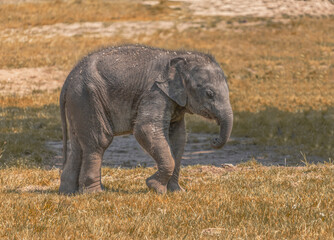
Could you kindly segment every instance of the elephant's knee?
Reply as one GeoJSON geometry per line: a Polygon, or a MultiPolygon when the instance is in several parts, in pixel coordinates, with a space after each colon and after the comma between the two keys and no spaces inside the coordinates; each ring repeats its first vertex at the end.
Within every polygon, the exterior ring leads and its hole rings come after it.
{"type": "Polygon", "coordinates": [[[159,169],[165,176],[170,177],[172,176],[175,168],[175,162],[172,160],[166,163],[162,164],[161,165],[160,169],[159,169]]]}

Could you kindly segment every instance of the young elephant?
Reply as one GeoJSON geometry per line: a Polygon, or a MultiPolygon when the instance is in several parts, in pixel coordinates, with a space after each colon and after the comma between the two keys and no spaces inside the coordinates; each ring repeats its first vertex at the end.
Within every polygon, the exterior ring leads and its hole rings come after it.
{"type": "Polygon", "coordinates": [[[114,136],[133,134],[139,143],[152,157],[157,162],[158,171],[146,180],[146,185],[160,193],[183,190],[178,183],[181,159],[184,151],[186,136],[184,117],[185,113],[194,113],[210,119],[216,120],[220,127],[220,134],[218,138],[213,139],[211,143],[213,148],[221,148],[227,141],[231,133],[233,121],[233,115],[229,99],[229,91],[225,76],[219,65],[211,55],[197,52],[177,51],[172,51],[139,45],[124,45],[100,50],[84,57],[70,73],[65,82],[60,95],[60,105],[63,131],[64,161],[59,192],[65,194],[71,194],[77,192],[96,192],[102,190],[101,179],[101,163],[104,152],[112,142],[114,136]],[[67,159],[67,124],[69,124],[69,135],[71,146],[69,155],[67,159]]]}

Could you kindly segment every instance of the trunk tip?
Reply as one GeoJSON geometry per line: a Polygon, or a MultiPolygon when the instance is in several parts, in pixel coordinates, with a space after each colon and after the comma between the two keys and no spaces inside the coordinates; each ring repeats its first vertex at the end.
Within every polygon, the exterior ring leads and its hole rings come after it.
{"type": "Polygon", "coordinates": [[[225,144],[220,138],[214,138],[213,140],[212,138],[211,145],[214,149],[218,149],[222,148],[225,144]]]}

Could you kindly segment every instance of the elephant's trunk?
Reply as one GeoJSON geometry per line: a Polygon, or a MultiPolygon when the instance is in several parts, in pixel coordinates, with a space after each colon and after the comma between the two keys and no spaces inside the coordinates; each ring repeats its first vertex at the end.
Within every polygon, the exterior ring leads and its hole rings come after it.
{"type": "Polygon", "coordinates": [[[228,140],[231,134],[232,129],[233,125],[233,114],[232,109],[228,108],[230,109],[223,114],[223,115],[218,117],[218,121],[220,126],[220,133],[218,138],[214,138],[211,142],[211,146],[216,149],[222,148],[228,140]]]}

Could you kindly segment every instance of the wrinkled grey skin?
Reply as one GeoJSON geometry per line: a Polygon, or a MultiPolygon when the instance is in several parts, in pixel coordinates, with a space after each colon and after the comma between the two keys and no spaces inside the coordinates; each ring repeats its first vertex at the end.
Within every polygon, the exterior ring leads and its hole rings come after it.
{"type": "Polygon", "coordinates": [[[185,113],[194,113],[209,119],[216,120],[220,127],[220,136],[212,140],[211,145],[215,148],[221,148],[227,141],[231,133],[233,121],[233,115],[229,99],[228,86],[223,71],[213,57],[203,53],[179,51],[171,51],[138,45],[126,45],[99,50],[82,59],[70,73],[65,82],[61,92],[60,105],[63,128],[64,162],[59,192],[65,194],[72,194],[78,192],[97,192],[102,190],[101,179],[101,164],[103,155],[115,136],[127,134],[133,134],[142,147],[149,153],[156,162],[158,168],[157,172],[146,180],[146,185],[160,193],[168,191],[182,191],[179,182],[180,163],[184,150],[186,135],[184,117],[185,113]],[[67,126],[69,130],[69,136],[71,145],[70,154],[67,158],[67,126]]]}

